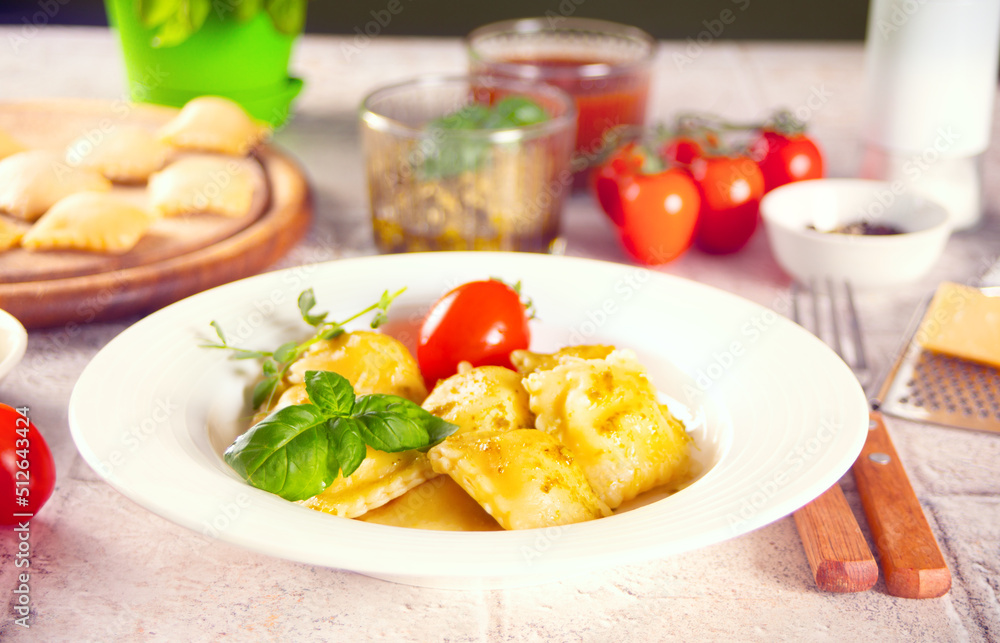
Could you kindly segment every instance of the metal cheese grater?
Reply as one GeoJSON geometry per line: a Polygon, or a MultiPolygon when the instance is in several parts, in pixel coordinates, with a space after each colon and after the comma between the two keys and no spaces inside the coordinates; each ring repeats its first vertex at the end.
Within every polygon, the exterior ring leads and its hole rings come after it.
{"type": "MultiPolygon", "coordinates": [[[[878,408],[887,414],[907,419],[955,427],[1000,433],[1000,369],[923,350],[914,338],[931,303],[929,298],[911,324],[904,347],[885,380],[877,399],[878,408]]],[[[990,296],[1000,296],[1000,286],[982,289],[990,296]]]]}

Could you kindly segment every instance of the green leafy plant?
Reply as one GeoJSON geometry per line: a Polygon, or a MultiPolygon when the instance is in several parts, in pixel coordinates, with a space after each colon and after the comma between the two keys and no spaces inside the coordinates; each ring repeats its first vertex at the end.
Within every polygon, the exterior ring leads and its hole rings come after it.
{"type": "Polygon", "coordinates": [[[156,47],[168,47],[180,44],[201,28],[212,11],[216,12],[220,17],[233,19],[239,22],[246,22],[263,11],[269,16],[274,26],[279,32],[289,35],[300,34],[304,26],[308,0],[137,0],[136,5],[140,20],[145,27],[156,30],[152,43],[156,47]]]}
{"type": "MultiPolygon", "coordinates": [[[[357,396],[348,380],[339,374],[323,371],[306,371],[304,380],[309,402],[280,409],[270,414],[239,437],[225,452],[224,460],[250,484],[290,500],[301,500],[319,494],[340,475],[350,476],[366,458],[367,447],[386,452],[428,448],[440,442],[458,428],[401,396],[378,394],[357,396]]],[[[302,342],[288,341],[272,351],[251,350],[229,345],[220,323],[210,322],[220,341],[205,343],[201,347],[231,351],[234,359],[262,359],[262,378],[253,390],[253,407],[269,406],[289,366],[316,342],[336,337],[345,332],[344,325],[370,312],[376,312],[369,326],[376,329],[386,321],[389,306],[405,289],[392,294],[385,290],[377,303],[342,321],[327,321],[328,312],[314,312],[316,302],[313,289],[300,293],[297,303],[303,321],[317,329],[313,336],[302,342]]]]}

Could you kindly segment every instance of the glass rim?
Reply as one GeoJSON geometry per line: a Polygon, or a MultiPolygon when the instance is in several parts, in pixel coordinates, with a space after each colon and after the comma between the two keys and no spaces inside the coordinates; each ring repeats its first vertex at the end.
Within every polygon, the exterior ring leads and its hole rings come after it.
{"type": "Polygon", "coordinates": [[[656,41],[649,33],[638,27],[603,19],[563,17],[555,21],[545,17],[534,17],[493,22],[476,28],[465,37],[469,58],[475,63],[488,64],[506,75],[526,79],[579,78],[595,78],[621,75],[650,65],[656,53],[656,41]],[[587,32],[640,43],[646,47],[646,51],[636,59],[616,63],[598,62],[571,67],[544,67],[528,62],[509,62],[486,57],[476,48],[476,42],[485,38],[505,33],[524,34],[543,34],[576,31],[587,32]]]}
{"type": "Polygon", "coordinates": [[[360,120],[376,131],[414,139],[432,138],[434,133],[424,127],[413,126],[379,112],[371,106],[374,101],[389,94],[410,89],[440,87],[460,83],[473,87],[479,80],[484,87],[500,87],[531,95],[540,94],[557,101],[564,107],[563,113],[543,122],[526,126],[492,129],[465,129],[448,131],[468,138],[496,143],[506,143],[539,138],[564,129],[572,135],[575,131],[577,111],[574,99],[565,91],[547,84],[529,82],[519,79],[502,79],[480,75],[435,75],[420,76],[381,87],[370,92],[362,101],[360,108],[360,120]]]}

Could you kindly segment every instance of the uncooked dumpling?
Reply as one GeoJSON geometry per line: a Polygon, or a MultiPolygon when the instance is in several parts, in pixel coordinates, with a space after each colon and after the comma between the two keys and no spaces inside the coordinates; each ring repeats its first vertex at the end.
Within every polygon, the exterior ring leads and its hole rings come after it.
{"type": "Polygon", "coordinates": [[[149,178],[148,187],[151,208],[157,216],[167,217],[198,213],[211,213],[237,218],[248,214],[252,205],[256,181],[256,174],[249,162],[217,156],[200,155],[183,158],[169,165],[149,178]]]}
{"type": "Polygon", "coordinates": [[[575,455],[597,495],[612,509],[643,492],[658,486],[677,481],[689,472],[690,439],[682,426],[657,399],[655,389],[649,381],[644,370],[630,351],[615,351],[603,359],[560,358],[558,366],[530,374],[524,381],[538,428],[553,435],[575,455]]]}
{"type": "Polygon", "coordinates": [[[503,432],[485,430],[456,434],[429,450],[428,454],[435,471],[447,474],[506,529],[530,529],[576,523],[610,515],[609,509],[595,494],[573,454],[552,435],[535,429],[517,429],[503,432]]]}
{"type": "Polygon", "coordinates": [[[157,140],[149,130],[133,125],[118,125],[95,141],[86,136],[79,138],[68,147],[66,153],[66,161],[69,165],[93,169],[112,181],[126,183],[145,182],[153,172],[161,169],[172,149],[157,140]]]}
{"type": "Polygon", "coordinates": [[[164,143],[178,148],[241,156],[245,155],[263,140],[269,130],[254,122],[238,104],[226,98],[211,96],[203,96],[191,100],[183,107],[178,115],[162,127],[159,133],[159,139],[164,143]]]}
{"type": "Polygon", "coordinates": [[[27,149],[21,144],[4,131],[0,129],[0,160],[19,152],[25,151],[27,149]]]}
{"type": "Polygon", "coordinates": [[[34,221],[61,199],[75,193],[85,191],[107,191],[111,189],[111,183],[97,172],[82,168],[74,168],[66,164],[62,156],[50,151],[35,150],[17,153],[0,161],[0,211],[27,221],[34,221]]]}
{"type": "Polygon", "coordinates": [[[81,192],[64,198],[49,209],[22,238],[21,245],[28,250],[70,249],[101,252],[122,253],[133,248],[152,223],[152,218],[142,209],[106,193],[92,192],[81,192]]]}
{"type": "Polygon", "coordinates": [[[23,236],[26,230],[23,224],[19,224],[0,217],[0,252],[15,247],[23,236]]]}
{"type": "Polygon", "coordinates": [[[330,339],[316,342],[295,362],[290,366],[286,379],[289,384],[303,383],[306,370],[335,372],[346,378],[353,386],[356,395],[379,393],[399,396],[419,404],[428,396],[417,362],[402,343],[388,335],[371,331],[353,331],[330,339]]]}

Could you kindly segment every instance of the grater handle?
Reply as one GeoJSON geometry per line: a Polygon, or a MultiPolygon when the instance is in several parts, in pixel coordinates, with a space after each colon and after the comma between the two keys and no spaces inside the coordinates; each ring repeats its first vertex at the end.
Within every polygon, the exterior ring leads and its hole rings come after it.
{"type": "Polygon", "coordinates": [[[864,536],[838,482],[817,498],[794,513],[794,519],[817,586],[820,590],[841,593],[865,591],[873,586],[878,576],[878,566],[868,546],[864,536]]]}
{"type": "Polygon", "coordinates": [[[951,588],[951,576],[940,549],[884,425],[882,414],[876,411],[871,413],[868,437],[860,455],[853,466],[853,472],[874,542],[879,553],[888,592],[894,596],[909,598],[933,598],[943,596],[951,588]]]}

